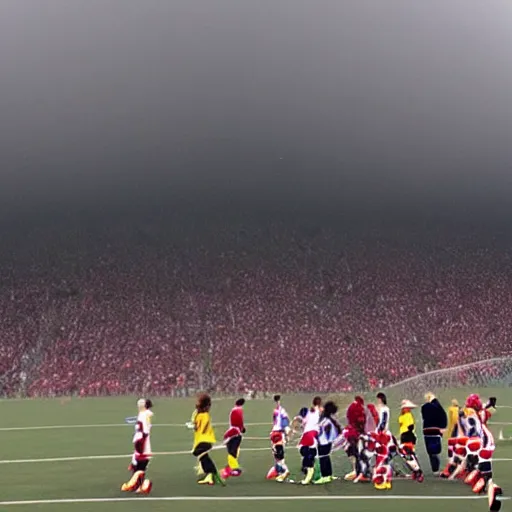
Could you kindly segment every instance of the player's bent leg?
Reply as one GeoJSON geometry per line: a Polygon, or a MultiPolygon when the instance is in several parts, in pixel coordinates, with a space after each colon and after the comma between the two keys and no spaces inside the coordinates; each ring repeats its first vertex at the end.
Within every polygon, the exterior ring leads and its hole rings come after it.
{"type": "Polygon", "coordinates": [[[197,484],[206,485],[213,485],[216,483],[225,484],[224,480],[220,476],[214,463],[209,454],[212,449],[212,445],[209,443],[201,443],[194,449],[193,454],[198,460],[206,477],[199,480],[197,484]]]}
{"type": "Polygon", "coordinates": [[[462,462],[462,458],[466,456],[465,449],[464,452],[464,456],[456,453],[457,449],[464,449],[463,438],[459,437],[453,437],[448,440],[448,461],[446,466],[440,475],[443,478],[450,478],[457,468],[462,462]]]}
{"type": "Polygon", "coordinates": [[[478,475],[473,484],[472,487],[473,492],[477,494],[485,492],[487,489],[488,484],[492,479],[492,457],[494,452],[494,448],[490,449],[482,448],[478,455],[478,475]]]}
{"type": "Polygon", "coordinates": [[[278,482],[283,482],[289,477],[290,472],[285,462],[285,454],[284,445],[279,444],[277,445],[273,445],[272,448],[275,464],[269,471],[267,474],[267,479],[274,479],[278,482]]]}

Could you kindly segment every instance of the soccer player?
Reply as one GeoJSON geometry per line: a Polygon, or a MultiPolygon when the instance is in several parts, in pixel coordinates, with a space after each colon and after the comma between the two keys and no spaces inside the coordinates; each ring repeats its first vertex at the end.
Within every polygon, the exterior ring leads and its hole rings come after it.
{"type": "Polygon", "coordinates": [[[199,395],[196,406],[197,412],[194,417],[194,436],[192,453],[197,459],[205,476],[197,482],[202,485],[214,485],[218,483],[225,486],[225,482],[220,475],[214,463],[209,454],[216,440],[211,418],[210,414],[211,404],[211,398],[207,393],[199,395]]]}
{"type": "Polygon", "coordinates": [[[459,410],[456,431],[456,436],[449,439],[448,443],[449,459],[446,467],[441,474],[441,478],[447,478],[451,480],[458,478],[465,479],[467,474],[472,472],[476,468],[477,457],[474,451],[480,449],[482,434],[481,422],[477,412],[481,406],[480,398],[476,395],[469,395],[466,400],[465,407],[459,410]]]}
{"type": "Polygon", "coordinates": [[[502,494],[502,489],[493,482],[492,467],[492,458],[495,448],[494,439],[487,425],[496,405],[496,398],[492,397],[484,407],[480,398],[477,394],[472,394],[466,398],[465,408],[459,414],[459,437],[455,439],[450,439],[454,455],[443,475],[451,478],[459,474],[467,476],[464,481],[472,487],[473,492],[479,494],[487,491],[490,512],[500,511],[501,503],[499,498],[502,494]]]}
{"type": "Polygon", "coordinates": [[[307,412],[303,420],[303,432],[299,444],[299,451],[302,457],[302,470],[305,474],[304,478],[301,482],[302,485],[307,485],[311,483],[314,475],[315,459],[317,455],[317,450],[320,418],[322,406],[322,402],[321,398],[317,396],[313,400],[311,408],[307,412]]]}
{"type": "Polygon", "coordinates": [[[470,439],[467,445],[468,454],[467,458],[472,457],[473,461],[473,470],[466,476],[465,483],[472,486],[473,492],[478,494],[486,491],[490,492],[498,487],[491,482],[493,477],[492,470],[492,458],[495,448],[494,438],[487,424],[492,415],[495,410],[496,404],[496,398],[491,397],[484,407],[478,395],[474,394],[469,396],[466,402],[476,413],[480,426],[476,429],[479,436],[479,442],[475,442],[477,439],[470,439]]]}
{"type": "Polygon", "coordinates": [[[340,436],[342,429],[335,417],[338,410],[336,404],[332,401],[328,401],[325,405],[319,421],[318,448],[318,453],[321,477],[313,482],[315,484],[323,484],[328,483],[336,479],[333,475],[332,464],[330,456],[333,448],[334,441],[340,436]]]}
{"type": "Polygon", "coordinates": [[[376,431],[371,436],[375,451],[375,465],[372,476],[372,481],[376,489],[381,490],[389,490],[392,486],[392,480],[393,470],[391,466],[391,461],[396,453],[396,441],[389,429],[390,419],[390,411],[387,405],[387,398],[385,394],[381,392],[376,395],[377,401],[377,407],[378,419],[376,431]]]}
{"type": "Polygon", "coordinates": [[[359,461],[358,444],[361,435],[364,435],[366,423],[366,411],[364,405],[364,399],[360,396],[356,396],[354,400],[347,409],[346,416],[347,425],[344,431],[344,436],[346,440],[346,453],[352,464],[353,470],[345,476],[345,480],[354,481],[358,476],[358,467],[359,461]]]}
{"type": "Polygon", "coordinates": [[[285,409],[281,404],[281,395],[274,395],[273,399],[275,404],[272,420],[272,429],[270,435],[271,448],[274,460],[274,464],[267,473],[267,479],[275,479],[279,478],[279,481],[283,481],[289,476],[290,472],[285,462],[285,446],[287,438],[291,431],[289,416],[285,409]]]}
{"type": "Polygon", "coordinates": [[[365,416],[365,423],[362,434],[360,434],[357,443],[357,459],[356,468],[357,476],[353,481],[354,483],[369,482],[371,481],[371,469],[370,464],[375,454],[376,445],[372,436],[375,434],[379,420],[379,415],[377,409],[374,404],[370,403],[364,406],[365,416]]]}
{"type": "Polygon", "coordinates": [[[379,419],[377,427],[377,432],[389,432],[390,418],[390,410],[387,404],[387,398],[385,394],[380,391],[376,396],[377,401],[377,405],[376,407],[379,419]]]}
{"type": "Polygon", "coordinates": [[[423,433],[426,450],[428,454],[432,471],[434,475],[438,475],[440,467],[440,455],[442,451],[442,433],[447,428],[448,420],[446,413],[444,409],[433,393],[428,392],[425,396],[426,401],[422,406],[421,411],[423,426],[423,433]]]}
{"type": "Polygon", "coordinates": [[[413,416],[411,410],[417,407],[416,405],[409,400],[406,399],[401,402],[401,413],[398,419],[400,436],[400,454],[409,468],[412,472],[412,478],[419,482],[423,482],[424,476],[415,452],[415,447],[417,439],[415,432],[415,421],[413,416]]]}
{"type": "Polygon", "coordinates": [[[447,429],[448,439],[457,437],[457,429],[459,420],[459,416],[460,408],[458,401],[452,398],[451,405],[448,410],[448,424],[447,429]]]}
{"type": "Polygon", "coordinates": [[[228,464],[221,472],[221,476],[225,479],[231,476],[233,477],[237,477],[241,475],[241,471],[238,460],[242,441],[242,437],[246,430],[244,424],[244,416],[243,407],[245,403],[245,399],[241,398],[235,402],[235,407],[231,410],[229,418],[229,426],[224,435],[224,444],[226,445],[228,456],[228,464]]]}
{"type": "Polygon", "coordinates": [[[132,472],[132,476],[129,481],[122,485],[121,490],[125,492],[131,492],[135,491],[138,494],[149,494],[152,487],[152,482],[145,478],[147,468],[152,457],[150,437],[153,413],[151,409],[153,406],[151,400],[142,398],[137,401],[138,414],[135,425],[135,433],[133,439],[134,451],[131,462],[128,469],[132,472]]]}

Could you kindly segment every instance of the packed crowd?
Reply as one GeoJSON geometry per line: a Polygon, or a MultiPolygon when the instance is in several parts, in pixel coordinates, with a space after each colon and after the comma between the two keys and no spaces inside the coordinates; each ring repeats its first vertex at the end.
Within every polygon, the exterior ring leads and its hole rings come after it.
{"type": "Polygon", "coordinates": [[[0,247],[0,395],[56,395],[69,393],[84,395],[128,393],[175,394],[187,389],[208,388],[213,392],[270,391],[350,391],[357,388],[385,385],[427,371],[512,353],[512,275],[509,271],[511,252],[507,240],[437,233],[388,232],[378,229],[360,234],[312,226],[294,229],[275,222],[263,228],[243,227],[224,229],[218,227],[137,225],[131,222],[76,229],[60,227],[28,230],[0,247]]]}

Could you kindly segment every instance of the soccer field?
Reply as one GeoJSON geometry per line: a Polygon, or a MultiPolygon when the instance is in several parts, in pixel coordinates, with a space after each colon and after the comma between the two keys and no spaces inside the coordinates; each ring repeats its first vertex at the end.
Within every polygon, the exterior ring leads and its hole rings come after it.
{"type": "MultiPolygon", "coordinates": [[[[278,507],[283,512],[301,510],[324,512],[340,509],[357,512],[375,510],[377,498],[380,512],[399,512],[403,510],[421,512],[436,508],[453,512],[487,511],[487,503],[484,498],[473,496],[469,488],[461,483],[444,481],[430,477],[420,440],[420,455],[427,477],[423,484],[405,480],[395,481],[391,492],[376,491],[371,485],[334,482],[325,486],[304,486],[266,481],[265,475],[272,462],[268,439],[273,403],[269,400],[254,400],[246,403],[247,436],[242,446],[241,463],[244,470],[242,477],[229,480],[226,487],[207,487],[196,485],[195,461],[191,455],[191,432],[183,426],[189,420],[194,404],[194,399],[155,399],[152,444],[156,454],[151,464],[149,475],[154,485],[151,495],[147,497],[121,493],[120,486],[129,476],[127,467],[130,460],[133,426],[124,424],[124,417],[136,415],[136,397],[116,398],[25,400],[0,401],[0,470],[3,476],[0,488],[0,510],[23,510],[68,512],[103,511],[116,512],[173,510],[178,512],[201,506],[225,512],[245,510],[252,511],[278,507]]],[[[480,390],[483,397],[496,395],[501,406],[493,419],[492,428],[497,439],[500,429],[506,437],[512,436],[512,398],[507,388],[480,390]]],[[[498,441],[494,474],[507,495],[512,484],[512,441],[498,441]]],[[[212,410],[218,441],[222,436],[233,400],[215,400],[212,410]]],[[[297,412],[301,406],[309,404],[311,396],[283,397],[283,404],[291,414],[297,412]]],[[[337,452],[334,456],[339,475],[349,471],[349,465],[344,453],[337,452]]],[[[292,471],[299,468],[299,458],[296,448],[288,446],[287,461],[292,471]]],[[[439,396],[446,406],[453,396],[463,401],[467,390],[456,390],[439,396]]],[[[212,455],[219,468],[226,464],[225,450],[221,448],[212,455]]],[[[396,425],[398,397],[389,397],[396,425]]],[[[337,397],[340,406],[345,406],[353,397],[337,397]]],[[[510,502],[505,502],[502,510],[508,510],[510,502]]]]}

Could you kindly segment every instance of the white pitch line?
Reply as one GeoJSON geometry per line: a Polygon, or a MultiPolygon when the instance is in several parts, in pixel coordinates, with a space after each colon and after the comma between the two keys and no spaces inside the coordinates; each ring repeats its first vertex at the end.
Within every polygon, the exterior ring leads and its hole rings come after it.
{"type": "MultiPolygon", "coordinates": [[[[142,501],[184,502],[189,501],[193,502],[198,501],[285,501],[312,500],[316,501],[321,500],[327,501],[350,500],[404,500],[415,501],[419,500],[432,501],[438,501],[461,500],[469,501],[487,499],[487,496],[471,496],[407,495],[352,495],[303,495],[299,496],[185,496],[155,497],[151,496],[139,497],[97,498],[69,499],[28,500],[20,501],[6,501],[0,502],[0,506],[29,505],[44,505],[92,503],[113,503],[115,502],[142,501]]],[[[509,500],[511,497],[502,497],[501,500],[509,500]]]]}
{"type": "MultiPolygon", "coordinates": [[[[55,458],[23,459],[5,460],[0,460],[0,464],[20,464],[27,463],[50,462],[66,462],[86,460],[102,460],[130,458],[133,454],[124,455],[102,455],[82,456],[55,458]]],[[[183,451],[159,452],[154,453],[155,456],[186,455],[191,455],[191,450],[185,450],[183,451]]],[[[264,448],[245,448],[243,452],[254,451],[266,451],[270,450],[269,446],[264,448]]],[[[215,450],[226,448],[222,445],[218,445],[213,448],[215,450]]]]}
{"type": "MultiPolygon", "coordinates": [[[[87,428],[110,428],[129,427],[133,428],[133,424],[123,423],[118,423],[114,424],[96,424],[64,425],[52,425],[38,426],[16,427],[4,427],[0,428],[0,431],[4,432],[13,431],[22,431],[45,430],[70,429],[87,428]]],[[[183,423],[167,423],[159,424],[157,423],[152,426],[156,427],[168,427],[185,428],[186,426],[185,422],[183,423]]],[[[246,423],[247,427],[256,426],[270,426],[270,422],[263,422],[259,423],[246,423]]],[[[219,423],[214,423],[213,426],[226,426],[230,424],[226,422],[219,423]]]]}

